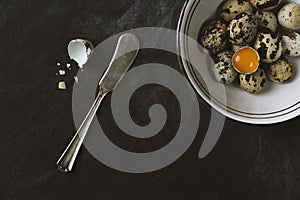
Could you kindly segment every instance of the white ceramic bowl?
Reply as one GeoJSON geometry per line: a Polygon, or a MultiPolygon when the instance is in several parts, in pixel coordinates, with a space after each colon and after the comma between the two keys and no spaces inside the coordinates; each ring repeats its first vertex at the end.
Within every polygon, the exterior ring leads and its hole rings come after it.
{"type": "MultiPolygon", "coordinates": [[[[201,47],[196,48],[187,38],[187,36],[197,41],[199,32],[202,25],[207,19],[213,16],[222,0],[188,0],[184,7],[178,25],[178,34],[177,43],[179,52],[181,56],[180,61],[185,72],[192,85],[200,96],[210,105],[215,109],[226,116],[235,120],[247,123],[256,124],[271,124],[285,121],[291,119],[300,115],[300,58],[289,59],[293,65],[295,73],[292,79],[284,84],[278,84],[268,81],[266,86],[261,94],[251,94],[244,91],[236,85],[225,85],[216,81],[211,71],[212,60],[210,58],[201,47]]],[[[299,0],[291,0],[288,2],[296,2],[299,0]]]]}

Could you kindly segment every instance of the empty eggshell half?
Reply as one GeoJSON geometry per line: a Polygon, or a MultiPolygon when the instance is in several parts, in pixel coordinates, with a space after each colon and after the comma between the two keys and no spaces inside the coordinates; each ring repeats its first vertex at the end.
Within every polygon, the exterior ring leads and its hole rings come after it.
{"type": "Polygon", "coordinates": [[[80,68],[84,67],[83,66],[88,60],[92,53],[94,49],[94,47],[90,41],[82,39],[74,39],[76,40],[71,40],[68,45],[68,48],[67,48],[70,59],[72,59],[77,63],[80,68]]]}

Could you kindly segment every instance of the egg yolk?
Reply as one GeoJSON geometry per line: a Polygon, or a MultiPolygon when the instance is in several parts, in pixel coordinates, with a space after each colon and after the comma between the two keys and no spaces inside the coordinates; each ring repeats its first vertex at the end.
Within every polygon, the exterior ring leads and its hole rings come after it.
{"type": "Polygon", "coordinates": [[[245,47],[236,51],[236,52],[233,57],[233,64],[237,71],[241,72],[239,73],[249,74],[253,73],[258,69],[259,63],[259,55],[255,49],[249,47],[245,47]]]}

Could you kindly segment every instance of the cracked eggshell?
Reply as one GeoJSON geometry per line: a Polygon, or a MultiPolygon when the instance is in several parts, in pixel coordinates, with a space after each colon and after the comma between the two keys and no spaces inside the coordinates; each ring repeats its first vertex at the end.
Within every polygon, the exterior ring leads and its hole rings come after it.
{"type": "Polygon", "coordinates": [[[254,43],[254,47],[257,51],[259,54],[262,61],[266,63],[271,63],[276,61],[281,57],[282,53],[282,44],[281,39],[278,35],[277,33],[272,32],[272,33],[267,30],[265,31],[267,32],[262,32],[258,33],[257,37],[254,43]]]}
{"type": "Polygon", "coordinates": [[[246,91],[250,93],[258,93],[262,90],[265,85],[266,81],[266,75],[263,69],[261,68],[259,68],[255,73],[248,75],[244,74],[240,74],[239,77],[239,79],[240,87],[246,91]]]}
{"type": "Polygon", "coordinates": [[[224,82],[222,83],[228,84],[232,83],[236,78],[238,74],[234,68],[232,62],[232,56],[235,54],[231,51],[227,50],[217,54],[216,59],[216,63],[213,68],[214,73],[216,78],[219,82],[224,82]]]}
{"type": "Polygon", "coordinates": [[[235,52],[244,46],[240,46],[238,45],[232,44],[231,47],[231,49],[235,52]]]}
{"type": "Polygon", "coordinates": [[[285,32],[282,36],[283,54],[290,57],[296,57],[300,56],[300,35],[298,32],[294,31],[287,31],[289,32],[285,32]]]}
{"type": "Polygon", "coordinates": [[[292,77],[293,73],[293,68],[289,61],[286,59],[280,59],[276,62],[271,64],[267,74],[269,79],[274,82],[278,83],[282,83],[286,81],[292,77]]]}
{"type": "Polygon", "coordinates": [[[227,43],[227,34],[226,30],[227,26],[224,22],[220,21],[213,21],[206,23],[202,26],[204,27],[200,34],[200,44],[212,54],[215,54],[221,51],[226,47],[227,43]]]}
{"type": "Polygon", "coordinates": [[[295,30],[300,29],[300,4],[293,3],[289,3],[287,4],[281,8],[281,9],[278,13],[278,20],[281,25],[286,28],[291,30],[295,30]]]}
{"type": "Polygon", "coordinates": [[[258,21],[258,25],[262,27],[270,29],[273,32],[275,32],[278,26],[277,18],[275,14],[269,11],[266,11],[258,10],[255,15],[257,17],[258,21]]]}
{"type": "Polygon", "coordinates": [[[83,66],[88,60],[92,53],[94,49],[94,47],[92,43],[90,41],[82,39],[76,39],[70,41],[67,48],[70,59],[72,59],[77,63],[80,68],[84,67],[83,66]]]}
{"type": "Polygon", "coordinates": [[[232,20],[228,26],[229,41],[233,44],[242,46],[243,45],[247,45],[251,43],[255,37],[257,32],[257,20],[255,16],[253,14],[249,13],[244,13],[244,12],[239,14],[232,20]]]}
{"type": "Polygon", "coordinates": [[[281,0],[250,0],[250,3],[256,8],[260,10],[271,10],[277,7],[281,2],[281,0]]]}
{"type": "Polygon", "coordinates": [[[227,0],[223,6],[222,7],[220,15],[225,21],[230,22],[236,15],[240,13],[245,12],[253,13],[253,7],[249,1],[247,0],[227,0]]]}
{"type": "Polygon", "coordinates": [[[58,84],[58,89],[62,90],[66,90],[67,88],[66,83],[64,81],[60,81],[58,84]]]}

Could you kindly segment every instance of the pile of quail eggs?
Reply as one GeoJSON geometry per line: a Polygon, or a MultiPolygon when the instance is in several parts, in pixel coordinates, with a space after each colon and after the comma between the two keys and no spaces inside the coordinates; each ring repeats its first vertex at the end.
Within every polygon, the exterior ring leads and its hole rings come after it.
{"type": "Polygon", "coordinates": [[[236,79],[242,89],[248,92],[255,93],[262,91],[267,79],[276,83],[283,83],[288,80],[293,76],[293,68],[288,58],[300,56],[300,35],[298,31],[300,30],[300,4],[294,3],[281,2],[281,0],[225,0],[220,7],[217,16],[204,22],[199,35],[199,42],[207,52],[211,55],[215,62],[213,69],[215,76],[217,80],[226,84],[233,83],[236,79]],[[251,74],[242,74],[235,69],[231,61],[235,51],[246,46],[254,48],[258,53],[260,57],[260,64],[258,70],[251,74]]]}

